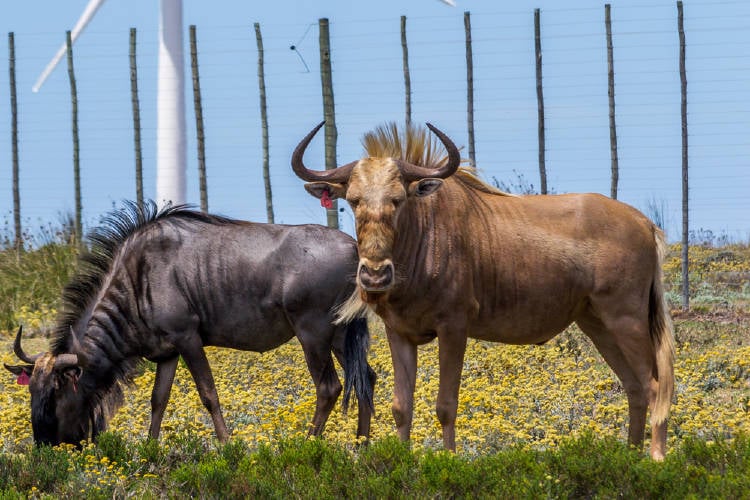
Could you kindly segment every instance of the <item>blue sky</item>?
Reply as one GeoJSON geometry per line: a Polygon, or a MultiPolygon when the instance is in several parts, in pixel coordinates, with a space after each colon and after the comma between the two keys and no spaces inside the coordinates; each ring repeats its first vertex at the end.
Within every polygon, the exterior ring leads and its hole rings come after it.
{"type": "MultiPolygon", "coordinates": [[[[325,211],[306,193],[288,165],[291,152],[302,136],[322,119],[317,18],[329,17],[338,133],[338,161],[343,164],[362,156],[361,134],[386,121],[403,121],[404,103],[399,17],[406,14],[413,96],[413,120],[434,122],[460,145],[467,145],[465,57],[463,11],[471,11],[474,54],[476,155],[482,177],[514,182],[518,173],[538,187],[537,130],[533,28],[533,8],[541,8],[549,184],[556,192],[609,192],[610,176],[604,2],[457,0],[457,9],[436,0],[359,0],[246,2],[184,0],[184,23],[197,25],[206,146],[210,211],[265,222],[254,22],[260,22],[265,45],[272,179],[277,223],[325,223],[325,211]],[[288,48],[294,44],[310,70],[288,48]]],[[[691,227],[708,229],[750,242],[750,106],[747,91],[750,80],[750,4],[743,1],[688,1],[684,1],[687,51],[691,189],[691,227]]],[[[135,198],[134,166],[128,54],[129,27],[138,28],[138,56],[146,197],[155,196],[155,110],[158,1],[108,0],[74,48],[78,89],[84,224],[89,227],[121,200],[135,198]]],[[[681,200],[681,152],[677,22],[675,1],[644,1],[612,3],[621,200],[644,210],[649,202],[664,206],[670,239],[679,240],[681,200]]],[[[15,32],[19,111],[22,217],[33,228],[74,210],[68,76],[63,62],[37,95],[30,88],[85,8],[87,0],[6,2],[0,19],[2,64],[7,64],[7,32],[15,32]]],[[[7,222],[12,216],[8,69],[0,71],[0,187],[0,211],[7,222]]],[[[188,200],[199,203],[192,87],[186,90],[188,133],[188,200]]],[[[322,133],[306,154],[307,164],[323,166],[322,133]]],[[[352,231],[351,215],[341,214],[342,228],[352,231]]]]}

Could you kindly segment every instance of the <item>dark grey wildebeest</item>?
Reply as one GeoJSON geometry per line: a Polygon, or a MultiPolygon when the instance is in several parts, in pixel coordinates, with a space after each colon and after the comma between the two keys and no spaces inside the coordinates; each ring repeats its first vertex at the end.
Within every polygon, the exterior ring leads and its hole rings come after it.
{"type": "Polygon", "coordinates": [[[218,439],[225,442],[229,436],[203,346],[217,346],[264,353],[298,337],[316,388],[316,410],[309,431],[313,435],[320,435],[342,389],[330,352],[334,353],[345,372],[344,407],[353,388],[358,400],[358,436],[369,437],[375,374],[366,362],[369,331],[365,318],[357,318],[343,325],[333,325],[336,308],[352,295],[358,260],[355,240],[342,232],[315,225],[286,226],[246,222],[196,212],[180,206],[158,210],[152,202],[140,208],[133,204],[112,213],[90,237],[90,249],[82,256],[78,272],[63,292],[63,308],[49,352],[28,356],[21,347],[21,327],[13,348],[25,365],[4,366],[30,385],[33,438],[38,444],[78,443],[105,430],[109,418],[123,402],[122,385],[130,380],[143,357],[157,364],[149,435],[157,439],[180,355],[191,373],[203,404],[210,412],[218,439]]]}

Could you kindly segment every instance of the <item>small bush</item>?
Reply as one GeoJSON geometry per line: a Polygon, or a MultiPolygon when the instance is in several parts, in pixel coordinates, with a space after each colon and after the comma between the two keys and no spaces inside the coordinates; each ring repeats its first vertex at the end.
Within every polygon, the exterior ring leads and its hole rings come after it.
{"type": "Polygon", "coordinates": [[[195,464],[190,463],[179,466],[172,474],[172,480],[175,481],[183,494],[193,497],[208,498],[220,498],[223,492],[227,491],[232,476],[232,472],[225,459],[213,456],[210,458],[195,464]]]}
{"type": "MultiPolygon", "coordinates": [[[[664,462],[654,462],[643,453],[612,437],[598,438],[591,432],[563,440],[557,447],[544,451],[534,450],[518,445],[478,457],[433,450],[414,450],[394,437],[373,441],[371,446],[355,450],[316,439],[289,439],[251,449],[238,441],[205,452],[196,460],[194,445],[184,441],[188,455],[181,461],[161,460],[153,451],[155,440],[135,444],[111,435],[104,446],[88,446],[83,449],[38,447],[22,455],[0,455],[0,498],[22,498],[49,495],[92,499],[120,497],[155,498],[163,497],[230,498],[541,498],[746,498],[750,487],[750,438],[742,434],[732,440],[685,438],[668,453],[664,462]],[[148,450],[155,462],[148,465],[148,472],[126,473],[143,460],[143,450],[148,450]],[[131,450],[120,466],[115,466],[108,456],[113,451],[131,450]]],[[[169,445],[170,453],[180,457],[180,451],[169,445]]]]}
{"type": "Polygon", "coordinates": [[[13,458],[12,456],[0,455],[0,492],[4,491],[15,483],[15,480],[19,473],[20,467],[20,461],[13,458]]]}
{"type": "Polygon", "coordinates": [[[236,469],[241,462],[249,453],[249,446],[243,441],[236,439],[227,443],[221,447],[220,452],[221,457],[225,460],[231,469],[236,469]]]}
{"type": "Polygon", "coordinates": [[[461,496],[474,497],[484,492],[485,484],[480,469],[474,466],[473,462],[462,459],[447,451],[428,451],[422,458],[420,465],[421,483],[430,496],[445,495],[449,497],[456,497],[461,496]]]}
{"type": "Polygon", "coordinates": [[[103,456],[107,457],[112,462],[121,464],[126,462],[132,453],[124,439],[120,434],[110,432],[106,432],[99,435],[97,439],[97,446],[103,456]]]}
{"type": "Polygon", "coordinates": [[[558,449],[551,451],[549,455],[550,475],[559,479],[562,486],[571,495],[578,498],[595,496],[616,497],[619,493],[629,497],[632,492],[622,490],[633,483],[631,472],[634,464],[643,458],[640,452],[631,449],[623,442],[610,437],[598,440],[589,432],[579,438],[567,440],[561,443],[558,449]]]}
{"type": "Polygon", "coordinates": [[[67,453],[62,449],[45,446],[33,447],[25,457],[17,471],[14,486],[21,491],[27,491],[33,488],[43,492],[52,492],[69,479],[69,462],[67,453]]]}
{"type": "Polygon", "coordinates": [[[159,444],[158,440],[147,438],[145,440],[138,442],[135,446],[135,453],[137,457],[140,457],[140,461],[148,465],[162,465],[165,459],[163,449],[159,444]]]}
{"type": "Polygon", "coordinates": [[[379,441],[375,441],[366,447],[361,449],[358,459],[358,472],[364,478],[358,496],[373,497],[377,498],[392,497],[402,495],[407,496],[414,490],[414,481],[419,471],[419,465],[417,457],[411,450],[408,444],[401,441],[397,437],[391,436],[379,441]]]}
{"type": "Polygon", "coordinates": [[[168,464],[197,463],[208,454],[209,450],[207,442],[196,434],[182,433],[168,436],[165,442],[168,449],[166,452],[166,460],[168,464]]]}

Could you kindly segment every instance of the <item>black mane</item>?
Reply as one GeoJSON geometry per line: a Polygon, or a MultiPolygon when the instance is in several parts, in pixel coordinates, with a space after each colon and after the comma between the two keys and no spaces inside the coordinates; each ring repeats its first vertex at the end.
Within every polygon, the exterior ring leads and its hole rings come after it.
{"type": "Polygon", "coordinates": [[[201,222],[211,224],[224,224],[236,222],[231,219],[215,215],[210,215],[194,210],[188,205],[167,205],[159,209],[154,201],[147,201],[140,206],[133,201],[126,201],[123,208],[112,211],[102,219],[102,223],[87,235],[86,244],[79,257],[76,273],[64,289],[62,296],[62,304],[51,343],[51,352],[56,355],[65,352],[69,352],[69,341],[73,326],[80,319],[97,295],[118,251],[125,241],[147,226],[166,219],[201,222]]]}

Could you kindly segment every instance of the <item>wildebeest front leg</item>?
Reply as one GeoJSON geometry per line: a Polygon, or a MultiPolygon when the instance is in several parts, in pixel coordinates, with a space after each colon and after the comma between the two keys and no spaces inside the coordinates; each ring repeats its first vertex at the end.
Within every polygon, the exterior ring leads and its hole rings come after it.
{"type": "Polygon", "coordinates": [[[436,408],[437,417],[442,427],[444,446],[447,450],[455,451],[455,422],[458,404],[458,398],[466,344],[466,335],[464,329],[456,329],[446,332],[438,332],[439,368],[439,387],[436,408]]]}
{"type": "Polygon", "coordinates": [[[149,431],[149,436],[154,439],[158,439],[163,416],[168,402],[178,363],[179,355],[169,360],[157,363],[155,379],[151,399],[151,421],[149,431]]]}
{"type": "Polygon", "coordinates": [[[413,417],[413,403],[416,377],[417,361],[417,346],[391,329],[386,328],[387,337],[389,342],[394,372],[394,393],[392,407],[392,412],[399,437],[404,441],[409,440],[413,417]]]}
{"type": "Polygon", "coordinates": [[[209,412],[212,418],[218,440],[225,443],[229,438],[229,434],[222,414],[214,381],[211,370],[200,340],[196,335],[185,340],[181,346],[180,353],[184,360],[195,382],[200,397],[203,404],[209,412]]]}

